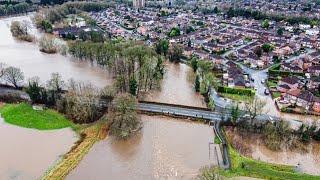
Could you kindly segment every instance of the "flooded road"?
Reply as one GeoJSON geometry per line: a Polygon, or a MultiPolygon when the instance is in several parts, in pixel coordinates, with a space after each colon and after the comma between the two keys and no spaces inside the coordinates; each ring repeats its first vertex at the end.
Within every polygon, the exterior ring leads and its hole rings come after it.
{"type": "Polygon", "coordinates": [[[0,142],[1,146],[0,151],[0,179],[7,180],[13,180],[17,179],[30,180],[39,179],[46,171],[50,167],[64,154],[69,151],[70,148],[77,139],[76,134],[69,128],[59,130],[47,131],[40,131],[33,129],[22,128],[17,126],[10,125],[4,122],[2,118],[0,118],[0,142]]]}
{"type": "Polygon", "coordinates": [[[162,80],[161,90],[153,92],[145,96],[145,100],[158,102],[165,103],[177,104],[191,106],[202,107],[206,107],[203,97],[199,93],[195,93],[193,86],[193,82],[188,81],[188,75],[192,69],[185,64],[180,63],[180,64],[168,62],[166,64],[166,70],[163,81],[162,80]]]}
{"type": "Polygon", "coordinates": [[[64,80],[72,78],[79,81],[89,82],[98,87],[103,87],[106,85],[111,84],[111,77],[106,71],[101,68],[97,67],[93,67],[90,63],[84,62],[79,62],[68,57],[63,56],[59,54],[47,54],[40,52],[36,43],[31,43],[19,41],[14,39],[11,34],[10,29],[11,22],[15,20],[22,21],[26,21],[30,22],[31,33],[39,34],[35,28],[31,23],[31,16],[24,16],[8,18],[4,19],[0,19],[0,62],[4,63],[11,66],[19,67],[24,73],[26,80],[31,77],[35,76],[39,76],[42,82],[46,82],[50,77],[52,73],[57,72],[61,74],[64,80]]]}
{"type": "Polygon", "coordinates": [[[208,125],[170,118],[166,117],[142,115],[143,128],[141,133],[126,141],[116,141],[110,137],[94,145],[88,154],[84,158],[76,169],[70,173],[67,179],[73,179],[77,180],[88,179],[129,179],[133,180],[150,179],[190,179],[196,176],[200,167],[211,164],[217,164],[216,156],[213,152],[209,159],[209,150],[208,143],[213,142],[214,134],[212,130],[208,125]]]}

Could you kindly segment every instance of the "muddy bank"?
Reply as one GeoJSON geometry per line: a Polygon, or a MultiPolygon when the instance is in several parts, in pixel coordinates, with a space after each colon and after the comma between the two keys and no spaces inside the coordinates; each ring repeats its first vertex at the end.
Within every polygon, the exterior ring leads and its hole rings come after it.
{"type": "Polygon", "coordinates": [[[264,143],[262,138],[257,135],[244,136],[234,131],[228,130],[226,132],[229,139],[233,141],[232,144],[238,147],[237,150],[244,155],[255,159],[267,162],[279,164],[284,164],[289,165],[296,166],[300,163],[299,169],[303,172],[310,174],[316,175],[320,175],[320,143],[314,142],[305,145],[307,150],[295,149],[290,149],[275,151],[268,149],[264,143]]]}
{"type": "Polygon", "coordinates": [[[108,176],[108,179],[190,179],[194,177],[198,174],[198,170],[203,166],[217,163],[216,159],[213,154],[209,155],[208,143],[213,141],[214,135],[212,130],[208,125],[182,120],[177,120],[166,117],[142,115],[143,124],[143,128],[141,132],[127,141],[118,141],[110,137],[94,145],[90,152],[86,155],[77,168],[68,175],[67,179],[104,179],[108,176]]]}

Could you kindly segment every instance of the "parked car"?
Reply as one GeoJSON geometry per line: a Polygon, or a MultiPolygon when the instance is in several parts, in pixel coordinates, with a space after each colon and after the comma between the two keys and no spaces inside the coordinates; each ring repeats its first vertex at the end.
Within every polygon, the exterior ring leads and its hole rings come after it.
{"type": "Polygon", "coordinates": [[[251,77],[251,81],[254,82],[254,79],[252,78],[251,77]]]}
{"type": "Polygon", "coordinates": [[[261,80],[261,83],[264,84],[265,82],[265,80],[261,80]]]}
{"type": "Polygon", "coordinates": [[[264,93],[265,95],[269,95],[270,93],[268,89],[265,89],[264,93]]]}

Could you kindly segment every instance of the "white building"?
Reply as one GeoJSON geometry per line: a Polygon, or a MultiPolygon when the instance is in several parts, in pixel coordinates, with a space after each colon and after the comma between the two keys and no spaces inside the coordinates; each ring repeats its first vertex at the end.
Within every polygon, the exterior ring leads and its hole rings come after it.
{"type": "Polygon", "coordinates": [[[141,8],[145,7],[145,0],[133,0],[133,7],[136,8],[141,8]]]}

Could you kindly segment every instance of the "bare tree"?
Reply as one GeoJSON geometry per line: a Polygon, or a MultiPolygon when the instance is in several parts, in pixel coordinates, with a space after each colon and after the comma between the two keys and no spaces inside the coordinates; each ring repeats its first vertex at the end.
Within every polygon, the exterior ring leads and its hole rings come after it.
{"type": "Polygon", "coordinates": [[[0,78],[2,78],[4,74],[4,72],[6,65],[5,63],[0,63],[0,78]]]}
{"type": "Polygon", "coordinates": [[[61,92],[65,85],[64,81],[62,79],[61,75],[58,73],[52,73],[51,75],[51,79],[47,82],[47,86],[49,90],[52,90],[56,92],[61,92]]]}
{"type": "Polygon", "coordinates": [[[257,116],[261,115],[263,112],[263,107],[265,106],[266,102],[257,98],[256,96],[252,101],[247,102],[244,104],[244,108],[243,111],[245,111],[249,118],[251,124],[252,124],[254,120],[255,120],[257,116]]]}
{"type": "Polygon", "coordinates": [[[23,82],[24,78],[23,72],[18,68],[10,66],[10,67],[5,68],[3,71],[3,77],[2,75],[3,80],[4,80],[8,83],[13,85],[16,88],[18,88],[21,83],[23,82]]]}

